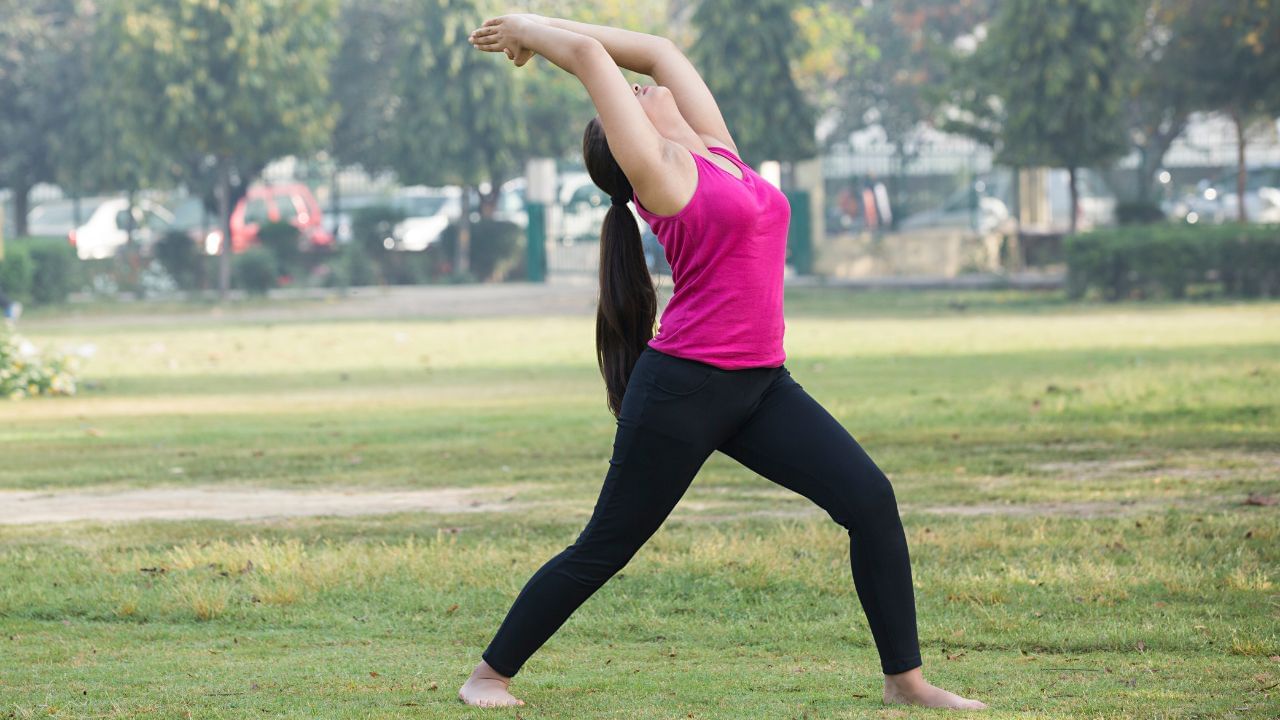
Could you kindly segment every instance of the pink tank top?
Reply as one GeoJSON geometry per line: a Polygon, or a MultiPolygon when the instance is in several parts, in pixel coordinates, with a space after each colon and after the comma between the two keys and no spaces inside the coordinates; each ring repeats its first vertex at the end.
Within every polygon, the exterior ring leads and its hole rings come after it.
{"type": "Polygon", "coordinates": [[[780,366],[784,360],[783,281],[790,209],[786,196],[726,148],[714,147],[708,150],[727,158],[741,169],[741,179],[709,160],[691,151],[699,174],[694,196],[681,211],[668,217],[652,214],[632,195],[638,212],[652,227],[672,269],[673,294],[662,314],[659,330],[648,344],[658,351],[728,369],[780,366]]]}

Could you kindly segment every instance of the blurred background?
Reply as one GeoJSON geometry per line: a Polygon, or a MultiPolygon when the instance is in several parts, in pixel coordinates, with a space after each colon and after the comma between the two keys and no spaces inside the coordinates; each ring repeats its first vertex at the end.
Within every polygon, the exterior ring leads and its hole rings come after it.
{"type": "MultiPolygon", "coordinates": [[[[0,3],[0,195],[4,218],[0,289],[31,304],[110,297],[169,297],[355,286],[458,282],[593,280],[597,271],[599,223],[608,204],[581,166],[580,136],[593,111],[578,81],[543,61],[520,69],[472,49],[464,38],[486,16],[521,9],[663,34],[686,50],[716,93],[745,159],[787,192],[794,209],[788,272],[834,279],[969,277],[1064,287],[1071,266],[1076,294],[1187,293],[1159,277],[1106,280],[1065,238],[1080,231],[1158,224],[1157,230],[1116,230],[1105,247],[1138,241],[1217,248],[1170,273],[1212,283],[1232,274],[1221,258],[1225,240],[1206,225],[1280,222],[1280,148],[1275,120],[1280,103],[1279,7],[1264,0],[1183,0],[1008,2],[989,0],[761,0],[537,1],[515,6],[479,0],[226,0],[8,0],[0,3]]],[[[648,228],[644,240],[653,273],[669,272],[648,228]]],[[[1247,292],[1271,293],[1274,276],[1241,281],[1247,292]]],[[[1242,267],[1257,267],[1259,255],[1240,251],[1242,267]]]]}

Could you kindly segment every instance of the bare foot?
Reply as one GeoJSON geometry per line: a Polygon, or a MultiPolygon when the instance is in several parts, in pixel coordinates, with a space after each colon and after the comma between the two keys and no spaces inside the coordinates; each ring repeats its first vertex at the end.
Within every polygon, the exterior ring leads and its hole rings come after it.
{"type": "Polygon", "coordinates": [[[482,660],[458,692],[458,698],[468,705],[483,707],[496,707],[523,706],[525,703],[508,693],[510,678],[502,675],[482,660]]]}
{"type": "Polygon", "coordinates": [[[905,672],[892,675],[885,675],[885,686],[883,700],[884,704],[903,704],[934,708],[969,709],[987,709],[986,705],[979,701],[965,698],[932,685],[924,680],[921,669],[917,667],[905,672]]]}

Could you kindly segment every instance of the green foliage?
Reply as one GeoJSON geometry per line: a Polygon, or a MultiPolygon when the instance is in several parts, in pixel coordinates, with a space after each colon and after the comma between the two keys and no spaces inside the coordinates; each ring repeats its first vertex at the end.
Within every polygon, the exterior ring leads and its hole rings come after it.
{"type": "Polygon", "coordinates": [[[354,242],[343,247],[339,255],[335,260],[332,266],[333,271],[331,284],[343,287],[355,286],[360,287],[375,285],[379,283],[379,269],[368,253],[359,245],[354,242]]]}
{"type": "Polygon", "coordinates": [[[1127,225],[1161,223],[1166,220],[1165,213],[1158,202],[1138,200],[1117,203],[1115,210],[1116,221],[1121,225],[1127,225]]]}
{"type": "Polygon", "coordinates": [[[79,272],[78,259],[74,250],[64,241],[54,238],[37,240],[27,240],[25,244],[33,265],[31,291],[31,298],[34,303],[41,304],[59,303],[65,301],[76,285],[79,272]]]}
{"type": "Polygon", "coordinates": [[[805,49],[792,15],[795,3],[783,0],[702,0],[692,17],[700,35],[690,51],[691,59],[699,69],[717,101],[742,156],[756,162],[763,160],[795,161],[812,157],[816,154],[815,111],[798,87],[791,68],[805,49]]]}
{"type": "Polygon", "coordinates": [[[1276,112],[1280,107],[1280,4],[1270,0],[1164,0],[1181,21],[1172,46],[1185,60],[1177,70],[1195,86],[1195,103],[1197,108],[1247,117],[1276,112]]]}
{"type": "Polygon", "coordinates": [[[486,181],[500,182],[518,171],[513,149],[523,143],[524,124],[517,121],[520,112],[514,101],[513,70],[497,58],[476,51],[466,40],[468,34],[484,20],[471,0],[427,0],[409,5],[410,10],[401,27],[403,49],[395,64],[394,96],[399,104],[394,117],[394,151],[390,165],[403,183],[436,186],[450,184],[474,186],[486,181]]]}
{"type": "Polygon", "coordinates": [[[1068,267],[1068,293],[1078,299],[1095,290],[1108,300],[1138,299],[1156,297],[1184,298],[1194,284],[1210,283],[1220,294],[1239,297],[1280,296],[1280,227],[1237,225],[1211,226],[1191,226],[1170,224],[1119,228],[1092,232],[1067,238],[1065,247],[1068,267]]]}
{"type": "Polygon", "coordinates": [[[233,282],[235,286],[243,289],[252,294],[265,295],[272,288],[276,286],[276,260],[269,250],[261,247],[253,247],[235,257],[233,268],[233,282]]]}
{"type": "Polygon", "coordinates": [[[84,77],[87,39],[93,15],[91,6],[71,0],[10,0],[0,3],[0,125],[0,186],[13,190],[12,216],[18,236],[27,234],[28,191],[37,183],[70,180],[65,170],[84,160],[75,156],[82,144],[68,140],[78,134],[84,116],[73,111],[87,87],[84,77]]]}
{"type": "Polygon", "coordinates": [[[8,322],[0,321],[0,398],[13,400],[43,395],[73,395],[76,391],[76,378],[77,362],[74,357],[51,352],[41,353],[28,341],[14,333],[8,322]]]}
{"type": "MultiPolygon", "coordinates": [[[[472,224],[470,250],[470,274],[479,281],[500,281],[506,279],[517,267],[522,258],[523,234],[519,226],[509,222],[485,219],[472,224]]],[[[442,278],[450,274],[451,266],[447,261],[455,256],[459,226],[455,223],[446,228],[438,241],[427,248],[428,266],[433,277],[442,278]]]]}
{"type": "MultiPolygon", "coordinates": [[[[913,142],[918,129],[933,118],[940,103],[947,100],[942,92],[955,68],[950,53],[954,40],[990,17],[993,1],[959,2],[953,0],[877,0],[866,5],[857,19],[857,27],[872,45],[864,58],[858,58],[856,67],[839,81],[835,105],[842,116],[836,138],[877,123],[902,157],[909,157],[916,152],[913,142]]],[[[828,38],[814,38],[814,42],[825,43],[828,38]]]]}
{"type": "Polygon", "coordinates": [[[997,154],[1002,163],[1018,166],[1084,167],[1108,163],[1123,153],[1127,146],[1122,119],[1125,84],[1121,75],[1135,27],[1137,4],[1095,0],[1007,0],[1001,3],[988,37],[977,49],[987,68],[1000,67],[1000,72],[987,73],[984,78],[991,93],[999,98],[1003,111],[997,154]]]}
{"type": "Polygon", "coordinates": [[[32,291],[35,269],[34,263],[28,251],[20,244],[12,242],[6,242],[4,258],[0,262],[0,288],[13,300],[27,302],[32,301],[32,291]]]}
{"type": "Polygon", "coordinates": [[[405,219],[405,211],[386,205],[378,205],[362,208],[353,213],[351,221],[352,243],[373,256],[387,250],[386,241],[392,237],[395,226],[405,219]]]}
{"type": "Polygon", "coordinates": [[[323,147],[331,136],[334,112],[329,94],[328,71],[337,44],[337,0],[238,0],[234,3],[199,0],[117,0],[104,6],[99,46],[103,90],[118,121],[113,141],[123,157],[148,167],[158,156],[175,179],[192,188],[217,189],[227,202],[221,220],[224,232],[235,201],[271,160],[288,155],[304,155],[323,147]]]}
{"type": "Polygon", "coordinates": [[[372,277],[364,277],[364,267],[352,266],[353,272],[360,282],[353,280],[350,284],[360,285],[373,284],[414,284],[420,281],[421,273],[417,263],[412,260],[416,253],[406,253],[395,251],[387,247],[389,241],[393,242],[393,232],[396,225],[405,219],[404,211],[390,206],[370,206],[356,211],[352,217],[352,238],[351,249],[360,256],[360,260],[349,260],[349,262],[365,263],[369,266],[372,277]]]}
{"type": "Polygon", "coordinates": [[[173,280],[177,287],[186,290],[193,290],[199,287],[202,276],[203,256],[193,241],[185,232],[174,230],[165,233],[156,243],[153,249],[154,256],[173,280]]]}
{"type": "Polygon", "coordinates": [[[260,245],[268,250],[274,259],[277,276],[295,276],[301,269],[302,252],[300,247],[301,233],[295,226],[287,222],[269,222],[261,226],[257,235],[260,245]]]}

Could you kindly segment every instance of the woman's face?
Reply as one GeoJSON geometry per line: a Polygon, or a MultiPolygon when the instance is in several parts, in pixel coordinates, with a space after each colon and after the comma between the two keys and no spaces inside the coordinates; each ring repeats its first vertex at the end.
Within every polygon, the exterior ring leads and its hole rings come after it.
{"type": "Polygon", "coordinates": [[[680,112],[672,94],[667,87],[656,85],[643,85],[633,84],[632,89],[651,122],[662,136],[672,139],[679,137],[681,131],[687,124],[680,112]]]}

